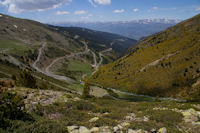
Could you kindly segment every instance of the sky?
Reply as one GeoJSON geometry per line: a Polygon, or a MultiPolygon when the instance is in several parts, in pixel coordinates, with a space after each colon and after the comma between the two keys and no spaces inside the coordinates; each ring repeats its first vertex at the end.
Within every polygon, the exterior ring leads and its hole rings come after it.
{"type": "Polygon", "coordinates": [[[0,13],[7,14],[16,17],[30,19],[38,21],[45,23],[60,22],[88,21],[92,22],[101,21],[127,21],[139,19],[153,19],[158,18],[175,19],[179,19],[184,20],[200,13],[200,0],[0,0],[0,13]]]}

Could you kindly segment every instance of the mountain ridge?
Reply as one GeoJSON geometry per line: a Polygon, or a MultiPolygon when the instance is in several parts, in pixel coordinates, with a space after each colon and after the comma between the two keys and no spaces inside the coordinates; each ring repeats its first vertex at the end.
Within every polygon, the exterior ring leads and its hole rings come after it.
{"type": "Polygon", "coordinates": [[[72,27],[83,27],[91,29],[96,30],[113,33],[118,34],[131,38],[138,40],[143,37],[148,36],[166,29],[167,28],[174,25],[179,22],[180,22],[180,20],[166,19],[144,19],[140,20],[127,21],[107,22],[71,22],[55,23],[51,23],[54,25],[72,27]]]}

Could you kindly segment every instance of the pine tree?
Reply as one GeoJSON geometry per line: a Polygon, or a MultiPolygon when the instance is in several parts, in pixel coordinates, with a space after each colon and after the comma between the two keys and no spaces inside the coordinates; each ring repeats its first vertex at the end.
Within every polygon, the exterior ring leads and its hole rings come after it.
{"type": "Polygon", "coordinates": [[[90,94],[90,88],[88,83],[86,82],[83,89],[82,97],[84,98],[88,98],[90,96],[89,92],[90,94]]]}

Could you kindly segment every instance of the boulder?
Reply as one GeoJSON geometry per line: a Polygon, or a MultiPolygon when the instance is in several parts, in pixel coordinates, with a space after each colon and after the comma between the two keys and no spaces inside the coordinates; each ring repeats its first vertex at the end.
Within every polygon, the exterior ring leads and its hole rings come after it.
{"type": "Polygon", "coordinates": [[[118,126],[114,126],[116,127],[113,127],[114,132],[115,132],[119,131],[119,127],[118,126]]]}
{"type": "Polygon", "coordinates": [[[121,126],[124,127],[129,127],[130,125],[130,123],[126,122],[121,123],[121,126]]]}
{"type": "Polygon", "coordinates": [[[78,126],[68,126],[67,129],[69,133],[76,133],[75,130],[78,132],[78,126]]]}
{"type": "Polygon", "coordinates": [[[148,122],[149,121],[149,117],[148,116],[144,116],[144,122],[148,122]]]}
{"type": "Polygon", "coordinates": [[[98,127],[94,127],[90,129],[90,132],[93,133],[98,133],[99,132],[99,128],[98,127]]]}
{"type": "Polygon", "coordinates": [[[128,133],[137,133],[135,130],[129,129],[128,128],[128,133]]]}
{"type": "Polygon", "coordinates": [[[197,122],[199,119],[199,112],[194,110],[195,109],[190,108],[192,109],[187,110],[182,112],[182,114],[184,117],[185,122],[192,122],[190,123],[197,122]]]}
{"type": "Polygon", "coordinates": [[[137,133],[149,133],[147,131],[140,129],[135,132],[137,133]]]}
{"type": "Polygon", "coordinates": [[[105,126],[104,126],[100,128],[100,133],[113,133],[110,128],[111,127],[105,126]]]}
{"type": "Polygon", "coordinates": [[[79,128],[79,133],[90,133],[90,132],[86,127],[82,126],[79,128]]]}
{"type": "Polygon", "coordinates": [[[99,119],[99,118],[100,117],[95,117],[89,120],[89,122],[92,122],[90,123],[95,122],[99,119]]]}
{"type": "Polygon", "coordinates": [[[119,129],[123,129],[123,125],[122,127],[119,123],[117,126],[119,129]]]}
{"type": "Polygon", "coordinates": [[[75,101],[80,101],[80,98],[79,97],[75,97],[74,100],[75,101]]]}
{"type": "Polygon", "coordinates": [[[105,111],[104,115],[108,115],[110,113],[106,112],[105,111]]]}
{"type": "Polygon", "coordinates": [[[167,130],[164,126],[162,129],[161,127],[158,131],[158,133],[167,133],[167,130]]]}

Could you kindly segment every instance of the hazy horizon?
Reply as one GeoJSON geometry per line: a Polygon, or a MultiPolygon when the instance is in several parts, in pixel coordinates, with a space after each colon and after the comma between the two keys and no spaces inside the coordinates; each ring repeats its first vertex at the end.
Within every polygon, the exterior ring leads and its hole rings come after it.
{"type": "Polygon", "coordinates": [[[56,0],[58,1],[50,0],[16,0],[0,0],[0,13],[6,14],[12,16],[20,18],[29,19],[37,21],[44,23],[49,23],[72,22],[110,22],[129,21],[145,19],[173,19],[184,20],[196,15],[200,13],[200,0],[190,0],[192,1],[184,0],[140,0],[141,1],[133,0],[126,0],[126,2],[123,0],[63,0],[56,0]]]}

